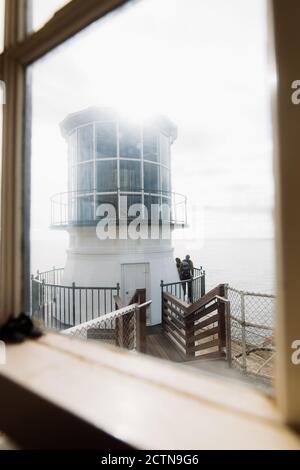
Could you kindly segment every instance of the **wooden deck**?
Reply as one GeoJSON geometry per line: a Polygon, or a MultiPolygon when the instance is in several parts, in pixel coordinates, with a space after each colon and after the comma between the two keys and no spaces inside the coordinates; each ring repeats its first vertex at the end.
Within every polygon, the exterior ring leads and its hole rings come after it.
{"type": "Polygon", "coordinates": [[[270,393],[270,388],[259,382],[253,381],[253,378],[252,378],[240,373],[237,369],[229,368],[227,361],[223,358],[218,357],[207,359],[196,358],[193,360],[188,360],[173,346],[172,342],[164,332],[161,325],[157,325],[153,326],[148,326],[146,339],[147,349],[147,354],[151,355],[158,358],[175,362],[180,363],[181,366],[191,368],[205,374],[222,376],[224,378],[242,383],[247,386],[253,387],[255,385],[264,390],[264,392],[270,393]]]}
{"type": "Polygon", "coordinates": [[[218,353],[217,348],[214,348],[212,353],[212,349],[203,350],[204,355],[202,359],[199,357],[188,360],[183,351],[182,354],[174,345],[172,340],[166,333],[163,329],[161,325],[156,325],[154,326],[148,326],[147,329],[146,334],[147,354],[157,357],[175,362],[194,363],[199,363],[206,359],[205,357],[205,353],[215,360],[222,360],[223,363],[225,361],[220,358],[220,354],[218,353]],[[213,356],[215,352],[215,358],[213,356]]]}
{"type": "Polygon", "coordinates": [[[146,343],[147,345],[147,354],[160,358],[168,360],[175,362],[183,362],[186,360],[183,354],[181,355],[179,351],[174,347],[172,343],[164,333],[161,325],[157,325],[153,326],[148,326],[147,329],[146,343]]]}

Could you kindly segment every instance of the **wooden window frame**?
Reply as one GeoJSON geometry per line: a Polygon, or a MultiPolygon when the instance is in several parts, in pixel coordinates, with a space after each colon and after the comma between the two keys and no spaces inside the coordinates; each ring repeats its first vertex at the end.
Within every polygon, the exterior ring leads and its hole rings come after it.
{"type": "MultiPolygon", "coordinates": [[[[214,396],[213,417],[221,409],[224,422],[235,413],[241,414],[240,429],[245,425],[250,427],[254,420],[263,420],[262,443],[267,444],[271,425],[275,426],[287,447],[300,447],[299,435],[286,428],[285,424],[300,428],[300,369],[291,362],[291,342],[300,338],[300,315],[296,315],[300,293],[297,282],[300,277],[300,223],[294,216],[300,196],[300,185],[297,180],[297,170],[300,175],[299,142],[297,121],[300,111],[300,106],[292,106],[290,99],[292,81],[300,78],[300,64],[297,53],[300,48],[297,19],[300,12],[299,1],[269,0],[269,37],[272,42],[274,32],[278,79],[278,91],[274,99],[274,125],[276,189],[276,236],[277,258],[277,368],[275,401],[271,406],[271,416],[264,412],[262,404],[269,410],[269,400],[255,392],[247,394],[248,403],[236,407],[233,403],[225,404],[228,413],[224,415],[224,403],[214,380],[205,379],[208,388],[212,387],[214,396]],[[260,415],[250,411],[259,403],[260,415]]],[[[10,0],[6,2],[4,51],[0,56],[0,78],[5,81],[7,94],[4,109],[1,215],[0,290],[0,326],[14,313],[16,315],[24,309],[26,299],[25,292],[26,262],[23,255],[25,246],[29,241],[28,204],[24,204],[30,181],[28,161],[29,149],[25,149],[24,138],[26,121],[25,110],[26,83],[25,76],[26,67],[96,20],[124,4],[125,0],[73,0],[55,14],[43,28],[26,36],[26,0],[10,0]]],[[[124,352],[109,351],[103,346],[102,354],[107,358],[102,361],[102,367],[113,367],[113,357],[127,357],[118,369],[118,375],[122,377],[138,379],[142,393],[149,393],[149,401],[154,390],[146,386],[142,364],[149,364],[147,380],[156,383],[158,376],[165,378],[159,380],[158,389],[162,399],[167,386],[173,392],[172,399],[181,401],[183,391],[171,376],[181,375],[178,368],[142,356],[135,359],[124,352]]],[[[9,367],[0,372],[0,381],[8,394],[14,394],[18,397],[29,393],[33,411],[38,405],[39,388],[34,384],[29,385],[21,371],[9,367]]],[[[60,355],[63,363],[70,354],[75,362],[78,354],[67,338],[58,337],[48,334],[37,346],[43,348],[43,355],[60,355]]],[[[68,410],[68,403],[56,401],[43,390],[43,403],[47,405],[45,410],[56,410],[58,418],[63,420],[68,410]]],[[[195,395],[195,386],[203,384],[203,379],[190,374],[184,391],[187,408],[195,395]]],[[[2,419],[10,434],[26,446],[28,442],[26,436],[19,436],[16,422],[4,413],[2,419]]],[[[31,350],[33,346],[9,346],[12,357],[27,348],[28,360],[34,362],[36,357],[31,350]]],[[[120,436],[127,446],[144,444],[133,439],[134,430],[130,428],[120,436]]],[[[77,417],[82,426],[91,417],[81,409],[77,417]]],[[[182,432],[182,448],[190,447],[186,437],[190,434],[185,428],[182,432]]],[[[232,388],[224,383],[222,387],[226,400],[230,396],[232,388]]],[[[158,443],[145,432],[148,440],[144,442],[145,448],[158,443]]],[[[115,428],[108,431],[117,443],[119,436],[115,428]]],[[[202,406],[209,411],[208,399],[201,395],[202,406]]],[[[164,423],[163,427],[166,434],[171,430],[171,424],[164,423]]],[[[95,420],[104,437],[105,432],[101,428],[101,420],[95,420]]],[[[90,345],[84,358],[88,361],[90,345]]],[[[172,405],[166,413],[171,417],[172,405]]],[[[38,434],[30,436],[38,442],[38,434]]],[[[231,444],[225,439],[227,449],[231,444]]],[[[240,439],[242,443],[246,446],[246,440],[240,439]]],[[[171,441],[163,441],[167,446],[171,441]]],[[[205,443],[209,448],[209,439],[205,443]]]]}

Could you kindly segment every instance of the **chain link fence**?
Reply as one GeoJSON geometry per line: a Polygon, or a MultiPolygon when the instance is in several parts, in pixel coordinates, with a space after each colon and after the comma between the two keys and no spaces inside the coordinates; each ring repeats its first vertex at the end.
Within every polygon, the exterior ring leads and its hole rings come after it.
{"type": "Polygon", "coordinates": [[[268,381],[272,380],[274,371],[274,365],[275,347],[273,334],[275,318],[275,296],[271,295],[241,291],[228,286],[227,289],[227,297],[230,302],[231,358],[232,365],[238,368],[245,374],[262,378],[268,381]]]}
{"type": "Polygon", "coordinates": [[[86,340],[88,339],[99,340],[106,343],[115,345],[129,349],[136,349],[137,326],[136,321],[136,312],[138,308],[138,304],[133,304],[128,306],[101,316],[97,318],[67,329],[62,331],[61,334],[86,340]]]}

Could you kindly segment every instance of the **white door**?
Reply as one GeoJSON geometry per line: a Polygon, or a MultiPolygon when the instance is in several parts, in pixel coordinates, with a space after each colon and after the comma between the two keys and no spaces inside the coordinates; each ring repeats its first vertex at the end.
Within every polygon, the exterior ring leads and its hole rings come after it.
{"type": "Polygon", "coordinates": [[[134,264],[122,264],[122,282],[121,286],[122,294],[122,298],[125,304],[128,305],[136,290],[140,288],[146,288],[146,295],[147,301],[150,297],[149,268],[149,263],[138,263],[134,264]]]}

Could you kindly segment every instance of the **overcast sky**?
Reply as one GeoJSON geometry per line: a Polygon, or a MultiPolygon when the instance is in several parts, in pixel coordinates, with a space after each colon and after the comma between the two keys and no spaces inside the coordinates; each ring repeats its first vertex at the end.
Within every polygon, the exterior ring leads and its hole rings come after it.
{"type": "MultiPolygon", "coordinates": [[[[205,237],[266,238],[273,236],[272,208],[273,201],[272,147],[269,92],[271,80],[267,67],[266,10],[265,0],[141,0],[96,23],[32,66],[33,106],[32,163],[32,239],[54,238],[62,236],[48,229],[50,221],[50,195],[67,189],[67,149],[59,130],[59,124],[67,114],[91,106],[112,106],[129,115],[165,114],[178,125],[178,138],[172,147],[172,170],[173,190],[187,195],[190,209],[196,204],[202,207],[205,237]]],[[[33,24],[40,25],[49,15],[51,2],[37,0],[33,24]]],[[[65,2],[56,0],[51,7],[65,2]]],[[[192,232],[194,218],[190,217],[192,232]]]]}

